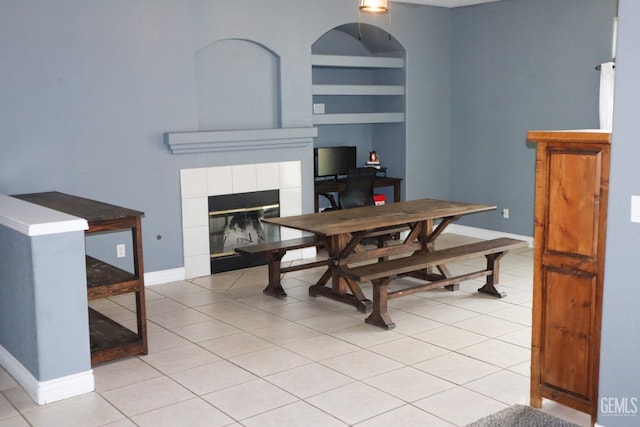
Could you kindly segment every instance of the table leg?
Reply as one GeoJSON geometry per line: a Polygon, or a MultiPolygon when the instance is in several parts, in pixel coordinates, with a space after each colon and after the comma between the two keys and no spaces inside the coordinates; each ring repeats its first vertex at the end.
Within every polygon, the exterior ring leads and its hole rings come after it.
{"type": "MultiPolygon", "coordinates": [[[[358,283],[352,280],[348,280],[333,273],[333,268],[329,268],[318,281],[317,283],[309,288],[309,295],[314,297],[319,296],[323,296],[356,307],[359,312],[366,313],[370,308],[372,303],[363,293],[358,283]],[[331,278],[331,287],[326,286],[329,281],[331,278]]],[[[326,243],[327,250],[330,258],[338,257],[350,241],[350,235],[339,235],[330,237],[326,243]]]]}
{"type": "MultiPolygon", "coordinates": [[[[457,217],[445,217],[440,222],[433,230],[433,222],[430,223],[427,228],[428,236],[426,239],[428,251],[434,250],[435,239],[443,233],[444,231],[457,217]]],[[[430,271],[427,273],[436,279],[439,275],[440,279],[451,277],[451,274],[446,265],[438,265],[437,269],[441,274],[437,275],[430,271]]],[[[459,290],[459,283],[455,283],[450,285],[445,286],[445,288],[451,291],[459,290]]]]}

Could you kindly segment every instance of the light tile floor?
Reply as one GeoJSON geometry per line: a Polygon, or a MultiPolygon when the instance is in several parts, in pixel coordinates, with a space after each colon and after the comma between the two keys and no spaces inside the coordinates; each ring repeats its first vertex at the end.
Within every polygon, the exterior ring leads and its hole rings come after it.
{"type": "MultiPolygon", "coordinates": [[[[264,266],[146,288],[150,354],[95,366],[96,392],[38,407],[6,372],[0,368],[0,427],[35,426],[303,426],[461,426],[516,403],[529,404],[532,279],[532,251],[527,249],[506,255],[501,263],[501,290],[507,291],[507,298],[497,299],[476,293],[481,281],[464,281],[458,291],[434,290],[390,301],[390,313],[397,327],[388,331],[363,323],[365,316],[353,308],[327,299],[309,297],[306,290],[321,274],[320,268],[287,274],[283,281],[289,296],[280,300],[261,294],[268,274],[264,266]]],[[[133,299],[127,295],[91,303],[94,308],[133,328],[135,324],[133,299]]],[[[583,426],[590,425],[588,416],[545,400],[543,410],[583,426]]],[[[439,240],[439,247],[458,245],[473,239],[445,233],[439,240]]],[[[482,265],[483,260],[449,266],[454,273],[482,265]]],[[[370,287],[363,285],[364,291],[370,296],[370,287]]]]}

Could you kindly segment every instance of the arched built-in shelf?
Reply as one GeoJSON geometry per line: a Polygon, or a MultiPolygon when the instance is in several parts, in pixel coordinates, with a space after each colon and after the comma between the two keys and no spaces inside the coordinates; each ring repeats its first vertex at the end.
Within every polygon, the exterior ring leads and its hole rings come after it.
{"type": "MultiPolygon", "coordinates": [[[[400,42],[386,30],[369,24],[355,22],[338,26],[328,31],[316,40],[311,47],[312,101],[312,122],[319,132],[314,141],[314,147],[353,146],[357,147],[357,165],[365,164],[371,151],[376,151],[388,176],[406,179],[406,80],[407,52],[400,42]]],[[[392,200],[392,195],[388,191],[387,200],[392,200]]]]}

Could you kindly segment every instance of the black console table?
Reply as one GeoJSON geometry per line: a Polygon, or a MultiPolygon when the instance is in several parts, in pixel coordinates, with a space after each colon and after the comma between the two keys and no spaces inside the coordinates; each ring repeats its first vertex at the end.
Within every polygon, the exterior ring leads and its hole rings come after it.
{"type": "MultiPolygon", "coordinates": [[[[314,211],[318,213],[319,207],[318,198],[321,193],[330,193],[335,192],[339,193],[343,191],[346,185],[346,180],[331,180],[315,181],[314,186],[314,211]]],[[[401,201],[401,184],[402,178],[384,177],[376,177],[374,184],[374,188],[387,187],[393,187],[394,202],[398,202],[401,201]]]]}

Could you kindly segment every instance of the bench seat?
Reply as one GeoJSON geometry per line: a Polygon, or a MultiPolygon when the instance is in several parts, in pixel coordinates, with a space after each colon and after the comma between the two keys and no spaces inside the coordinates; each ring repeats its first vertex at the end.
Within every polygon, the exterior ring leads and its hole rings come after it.
{"type": "Polygon", "coordinates": [[[527,246],[526,241],[509,238],[499,238],[428,252],[417,252],[408,256],[386,260],[370,264],[359,265],[351,267],[343,266],[333,266],[335,273],[348,279],[360,282],[371,282],[373,286],[373,313],[365,320],[369,323],[388,329],[395,327],[387,312],[387,300],[398,297],[439,287],[450,286],[461,281],[482,277],[487,277],[485,285],[477,291],[502,298],[507,294],[498,292],[494,285],[498,283],[499,271],[499,260],[507,251],[527,246]],[[434,268],[449,263],[482,256],[487,258],[487,268],[453,277],[446,277],[442,274],[435,274],[430,271],[434,268]],[[409,275],[429,282],[409,286],[398,290],[388,291],[388,284],[393,278],[409,275]]]}
{"type": "MultiPolygon", "coordinates": [[[[246,255],[265,256],[268,264],[268,284],[262,293],[280,298],[286,297],[286,293],[283,288],[281,282],[281,274],[289,272],[318,267],[328,265],[326,260],[304,263],[286,267],[282,267],[281,261],[287,251],[312,247],[324,247],[324,240],[319,236],[311,235],[298,238],[263,243],[235,248],[235,253],[246,255]]],[[[395,226],[381,229],[366,234],[366,238],[372,238],[376,239],[378,246],[384,245],[386,241],[396,238],[400,232],[409,230],[409,226],[395,226]]]]}
{"type": "Polygon", "coordinates": [[[280,298],[286,297],[286,293],[283,288],[281,282],[281,274],[294,271],[318,267],[328,265],[326,260],[312,262],[286,267],[282,267],[281,262],[287,251],[312,247],[320,247],[324,246],[324,241],[318,236],[313,235],[303,237],[272,242],[265,242],[259,244],[235,248],[235,252],[244,255],[265,256],[268,264],[268,283],[262,293],[280,298]]]}

